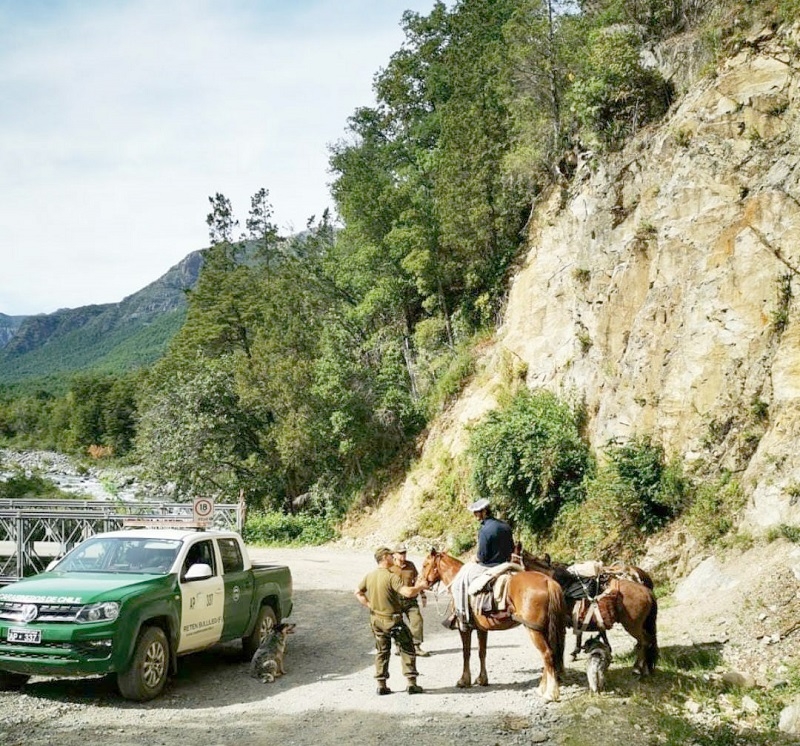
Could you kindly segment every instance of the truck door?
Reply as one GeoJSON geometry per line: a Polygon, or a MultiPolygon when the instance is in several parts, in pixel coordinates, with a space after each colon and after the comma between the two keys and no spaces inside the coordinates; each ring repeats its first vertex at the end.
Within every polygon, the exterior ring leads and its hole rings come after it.
{"type": "Polygon", "coordinates": [[[180,579],[181,599],[181,624],[178,648],[178,653],[204,648],[214,644],[220,640],[223,626],[224,604],[224,586],[211,538],[193,542],[189,548],[181,569],[180,579]],[[197,580],[186,580],[185,575],[190,566],[197,563],[208,564],[213,571],[210,578],[197,580]]]}
{"type": "Polygon", "coordinates": [[[251,612],[253,608],[254,578],[252,571],[244,569],[244,562],[240,545],[236,538],[218,538],[218,545],[222,562],[225,591],[223,639],[227,641],[243,636],[247,630],[251,612]]]}

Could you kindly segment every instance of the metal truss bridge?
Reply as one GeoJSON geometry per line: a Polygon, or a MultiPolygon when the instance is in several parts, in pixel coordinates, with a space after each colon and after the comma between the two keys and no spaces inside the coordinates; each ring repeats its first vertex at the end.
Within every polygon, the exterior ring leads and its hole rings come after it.
{"type": "MultiPolygon", "coordinates": [[[[193,517],[193,503],[165,503],[151,502],[119,503],[91,500],[32,500],[0,499],[0,586],[15,581],[22,577],[44,571],[49,563],[85,539],[97,533],[119,529],[125,525],[148,522],[178,527],[183,522],[191,522],[193,517]]],[[[208,526],[212,528],[241,531],[244,523],[244,504],[217,504],[208,526]]]]}

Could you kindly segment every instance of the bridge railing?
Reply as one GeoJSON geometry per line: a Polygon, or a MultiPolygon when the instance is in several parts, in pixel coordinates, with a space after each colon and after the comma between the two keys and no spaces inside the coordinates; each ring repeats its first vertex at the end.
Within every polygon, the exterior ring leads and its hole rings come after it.
{"type": "MultiPolygon", "coordinates": [[[[127,503],[86,500],[32,500],[0,499],[0,585],[10,583],[23,577],[43,571],[53,559],[61,556],[77,544],[95,534],[120,528],[134,521],[168,522],[191,521],[193,517],[192,503],[145,502],[127,503]]],[[[242,532],[244,520],[243,505],[215,503],[209,527],[242,532]]]]}

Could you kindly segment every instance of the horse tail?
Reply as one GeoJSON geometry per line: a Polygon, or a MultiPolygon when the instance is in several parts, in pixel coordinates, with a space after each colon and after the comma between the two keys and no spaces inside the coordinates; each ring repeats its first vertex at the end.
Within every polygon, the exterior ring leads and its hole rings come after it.
{"type": "Polygon", "coordinates": [[[649,672],[653,671],[659,656],[659,651],[657,639],[657,620],[658,608],[657,601],[654,595],[652,597],[652,604],[644,623],[644,630],[647,634],[650,640],[650,644],[645,652],[645,663],[649,672]]]}
{"type": "Polygon", "coordinates": [[[563,591],[560,584],[550,578],[547,579],[548,601],[547,640],[552,652],[557,677],[561,678],[564,672],[564,657],[566,626],[565,622],[566,612],[563,591]]]}

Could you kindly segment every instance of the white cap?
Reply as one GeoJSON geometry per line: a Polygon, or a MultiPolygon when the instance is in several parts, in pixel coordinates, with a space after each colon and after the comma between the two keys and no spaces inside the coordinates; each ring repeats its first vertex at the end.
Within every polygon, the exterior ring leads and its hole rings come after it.
{"type": "Polygon", "coordinates": [[[471,512],[475,513],[489,508],[490,504],[489,500],[485,498],[482,498],[473,503],[469,508],[471,512]]]}

